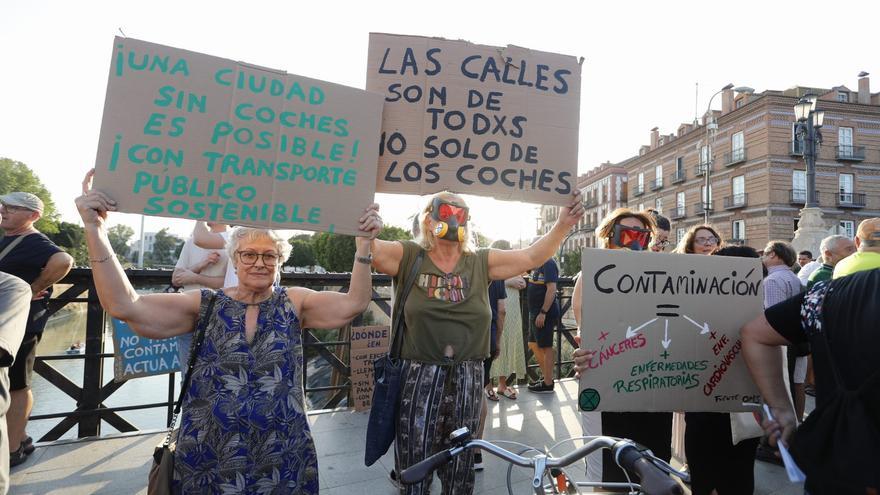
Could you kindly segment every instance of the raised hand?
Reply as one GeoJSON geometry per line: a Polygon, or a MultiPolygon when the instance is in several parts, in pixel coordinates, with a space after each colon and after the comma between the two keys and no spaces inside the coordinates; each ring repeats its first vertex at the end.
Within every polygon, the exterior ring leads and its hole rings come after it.
{"type": "Polygon", "coordinates": [[[577,188],[572,194],[572,200],[569,205],[561,209],[557,223],[563,225],[568,228],[570,228],[578,224],[584,213],[584,206],[582,200],[582,192],[577,188]]]}
{"type": "Polygon", "coordinates": [[[90,169],[85,176],[82,182],[82,195],[75,200],[79,213],[86,227],[92,226],[102,228],[107,217],[107,212],[116,210],[116,202],[103,193],[92,189],[92,181],[95,171],[94,169],[90,169]]]}

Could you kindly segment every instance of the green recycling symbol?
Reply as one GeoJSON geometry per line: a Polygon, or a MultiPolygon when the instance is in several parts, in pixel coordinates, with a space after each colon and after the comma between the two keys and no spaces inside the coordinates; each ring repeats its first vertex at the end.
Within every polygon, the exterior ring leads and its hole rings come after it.
{"type": "Polygon", "coordinates": [[[600,402],[600,394],[596,389],[590,388],[582,390],[579,396],[579,408],[583,411],[594,411],[598,406],[600,402]]]}

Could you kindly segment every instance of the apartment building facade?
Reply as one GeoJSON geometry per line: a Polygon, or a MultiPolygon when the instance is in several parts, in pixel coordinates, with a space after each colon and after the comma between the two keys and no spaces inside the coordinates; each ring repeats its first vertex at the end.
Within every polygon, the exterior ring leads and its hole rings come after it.
{"type": "Polygon", "coordinates": [[[804,144],[795,133],[794,105],[804,94],[818,95],[817,110],[825,110],[824,124],[821,130],[823,140],[816,162],[816,189],[828,232],[852,236],[861,219],[880,216],[880,94],[870,94],[868,77],[861,77],[858,92],[842,86],[830,89],[797,87],[784,91],[766,91],[760,94],[735,94],[731,91],[722,92],[722,110],[714,112],[703,120],[717,123],[717,130],[707,133],[707,126],[683,124],[675,134],[661,135],[656,127],[651,134],[651,145],[642,147],[638,155],[625,163],[628,179],[628,205],[636,209],[654,207],[671,219],[670,241],[678,242],[689,227],[703,222],[705,208],[709,208],[709,220],[719,231],[724,241],[761,248],[771,239],[791,240],[797,227],[798,215],[806,200],[806,167],[803,156],[804,144]],[[705,187],[707,171],[710,185],[705,187]]]}

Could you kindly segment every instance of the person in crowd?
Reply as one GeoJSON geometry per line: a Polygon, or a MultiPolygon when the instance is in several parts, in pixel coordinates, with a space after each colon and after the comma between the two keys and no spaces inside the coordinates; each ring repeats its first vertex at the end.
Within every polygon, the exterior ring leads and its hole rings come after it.
{"type": "Polygon", "coordinates": [[[9,440],[7,424],[5,417],[10,404],[10,393],[8,369],[12,364],[25,334],[32,295],[31,287],[22,279],[0,271],[0,495],[5,495],[9,488],[9,471],[10,467],[9,450],[9,440]]]}
{"type": "MultiPolygon", "coordinates": [[[[484,361],[484,376],[485,398],[482,402],[482,408],[480,422],[475,438],[482,439],[488,414],[487,400],[498,402],[499,398],[493,387],[491,371],[493,361],[498,357],[501,344],[500,339],[506,313],[505,299],[507,297],[503,280],[494,280],[489,283],[489,303],[492,313],[492,317],[490,325],[490,355],[484,361]]],[[[478,450],[474,455],[474,470],[479,471],[483,469],[482,453],[478,450]]]]}
{"type": "Polygon", "coordinates": [[[850,239],[844,236],[838,235],[833,235],[823,239],[820,246],[822,264],[820,268],[814,271],[809,277],[807,285],[807,290],[811,289],[814,284],[823,281],[831,280],[835,266],[841,261],[855,252],[856,248],[854,242],[850,239]]]}
{"type": "Polygon", "coordinates": [[[24,339],[18,347],[13,364],[9,371],[11,401],[6,417],[9,435],[10,465],[15,466],[24,462],[34,451],[33,440],[26,432],[27,422],[34,404],[34,398],[31,388],[31,383],[37,347],[48,319],[48,306],[53,286],[67,274],[73,265],[73,258],[36,229],[34,223],[41,218],[44,208],[43,201],[35,195],[27,192],[13,192],[0,197],[0,226],[5,234],[0,241],[0,271],[19,277],[31,286],[32,298],[24,339]]]}
{"type": "MultiPolygon", "coordinates": [[[[192,238],[194,246],[206,250],[225,250],[228,245],[230,232],[227,228],[220,228],[218,223],[213,227],[209,226],[207,222],[201,221],[197,221],[193,230],[192,238]]],[[[227,263],[222,287],[232,287],[238,285],[237,275],[236,275],[234,263],[227,263]]],[[[280,276],[280,269],[277,274],[280,276]]]]}
{"type": "Polygon", "coordinates": [[[663,252],[669,246],[669,234],[671,229],[671,225],[669,219],[661,214],[656,210],[650,207],[647,211],[653,215],[656,227],[656,234],[652,239],[650,249],[654,252],[663,252]]]}
{"type": "Polygon", "coordinates": [[[803,250],[798,253],[797,264],[802,268],[808,264],[813,261],[813,255],[811,251],[807,250],[803,250]]]}
{"type": "Polygon", "coordinates": [[[681,254],[696,254],[707,255],[712,253],[720,246],[721,238],[716,229],[712,225],[698,224],[689,229],[681,240],[676,248],[673,252],[681,254]]]}
{"type": "MultiPolygon", "coordinates": [[[[498,377],[498,383],[497,394],[512,400],[517,400],[517,392],[512,383],[508,383],[508,377],[513,376],[518,379],[526,376],[525,354],[523,347],[523,334],[520,291],[526,288],[526,280],[521,276],[515,276],[505,281],[506,298],[504,299],[505,307],[505,315],[503,324],[499,328],[500,333],[498,339],[500,347],[498,358],[494,360],[490,375],[498,377]]],[[[509,250],[511,245],[506,241],[500,240],[493,243],[492,247],[496,249],[509,250]]]]}
{"type": "Polygon", "coordinates": [[[880,218],[876,217],[864,220],[859,224],[854,241],[857,252],[840,261],[835,267],[833,275],[834,279],[846,276],[860,271],[872,269],[880,267],[880,218]]]}
{"type": "MultiPolygon", "coordinates": [[[[483,361],[490,354],[489,337],[491,316],[487,289],[490,280],[506,280],[543,263],[555,253],[566,234],[584,214],[579,191],[575,191],[570,206],[563,208],[552,230],[528,248],[516,250],[473,249],[469,232],[469,208],[461,197],[448,191],[431,195],[420,213],[420,236],[417,242],[372,240],[373,267],[393,277],[396,300],[400,300],[402,287],[420,251],[424,256],[418,276],[405,302],[406,335],[403,340],[400,403],[395,446],[395,472],[399,472],[448,446],[448,436],[453,430],[463,426],[475,431],[479,424],[481,402],[484,396],[483,361]]],[[[437,471],[445,494],[471,494],[474,488],[473,454],[467,450],[437,471]]],[[[427,493],[431,479],[404,487],[401,493],[416,494],[427,493]]]]}
{"type": "MultiPolygon", "coordinates": [[[[731,415],[727,413],[701,412],[686,412],[685,417],[685,451],[691,478],[691,491],[692,495],[728,494],[751,494],[754,490],[754,467],[755,453],[760,441],[759,437],[742,440],[734,445],[732,440],[731,423],[731,415]]],[[[760,259],[760,254],[753,248],[746,246],[725,246],[714,252],[715,256],[730,256],[760,259]]]]}
{"type": "MultiPolygon", "coordinates": [[[[181,288],[186,291],[204,288],[217,289],[222,288],[226,276],[229,257],[225,249],[207,250],[196,246],[192,236],[185,241],[172,274],[172,285],[181,288]]],[[[181,366],[185,368],[189,355],[192,338],[192,334],[188,333],[178,336],[179,356],[181,366]]],[[[220,234],[226,231],[228,226],[208,221],[207,226],[211,233],[220,234]]]]}
{"type": "MultiPolygon", "coordinates": [[[[816,366],[816,408],[810,415],[830,421],[848,433],[876,438],[880,427],[880,382],[877,378],[876,351],[880,346],[880,335],[877,324],[880,319],[880,269],[875,268],[817,284],[807,293],[801,293],[768,308],[742,329],[743,354],[751,375],[772,414],[772,419],[765,418],[763,425],[771,443],[783,442],[791,447],[790,441],[801,419],[793,410],[783,379],[779,346],[812,341],[816,366]],[[854,402],[847,408],[833,409],[841,388],[851,391],[859,390],[873,376],[873,387],[858,394],[864,408],[862,418],[873,418],[874,424],[856,424],[848,418],[841,424],[842,416],[854,413],[854,402]],[[817,342],[827,340],[827,346],[817,342]]],[[[806,475],[805,490],[809,493],[878,493],[880,482],[875,468],[880,464],[877,454],[880,446],[873,445],[873,451],[862,450],[863,445],[832,446],[824,440],[822,444],[794,445],[796,457],[802,452],[822,454],[832,448],[833,463],[846,471],[846,479],[834,479],[829,465],[801,465],[806,475]],[[859,480],[866,484],[854,486],[859,480]],[[863,470],[855,465],[870,467],[863,470]]]]}
{"type": "MultiPolygon", "coordinates": [[[[672,413],[662,412],[582,412],[581,417],[585,436],[602,435],[629,438],[650,448],[656,456],[667,461],[671,460],[671,447],[672,413]]],[[[596,229],[597,237],[602,248],[611,249],[627,249],[641,251],[648,250],[655,227],[653,215],[645,212],[637,212],[624,208],[618,208],[607,215],[596,229]]],[[[592,454],[587,457],[587,476],[591,481],[620,482],[627,481],[626,475],[613,460],[609,450],[603,449],[601,454],[592,454]]],[[[578,274],[572,296],[572,305],[581,338],[586,331],[585,324],[581,319],[583,284],[583,277],[578,274]]],[[[574,351],[575,372],[579,376],[587,371],[595,353],[591,350],[580,348],[574,351]]]]}
{"type": "MultiPolygon", "coordinates": [[[[790,298],[801,292],[803,287],[792,269],[797,260],[796,252],[788,242],[777,240],[768,242],[763,252],[762,259],[764,266],[768,269],[768,274],[764,280],[764,305],[765,309],[790,298]]],[[[802,421],[806,397],[804,385],[806,379],[808,346],[802,345],[787,348],[787,355],[789,375],[795,407],[799,420],[802,421]]]]}
{"type": "Polygon", "coordinates": [[[559,269],[555,260],[551,258],[532,271],[528,281],[527,292],[529,312],[529,347],[535,356],[538,365],[542,373],[542,378],[528,386],[528,391],[536,393],[553,393],[554,389],[553,369],[555,362],[555,355],[553,345],[554,332],[558,325],[561,317],[559,305],[556,296],[557,283],[559,276],[559,269]]]}
{"type": "Polygon", "coordinates": [[[305,414],[301,328],[336,328],[345,325],[367,307],[371,299],[370,238],[382,229],[377,205],[368,206],[360,220],[360,231],[365,237],[357,237],[349,292],[315,291],[301,287],[282,288],[272,285],[277,271],[290,252],[290,244],[271,230],[259,228],[237,228],[229,237],[228,255],[238,274],[239,284],[214,292],[209,290],[141,295],[133,289],[113,252],[104,226],[108,213],[116,209],[113,199],[91,188],[92,169],[83,181],[83,195],[75,200],[83,222],[95,286],[106,313],[127,322],[138,335],[156,339],[167,338],[204,328],[204,344],[193,350],[197,353],[191,381],[183,400],[183,413],[176,444],[174,490],[181,493],[318,493],[319,484],[316,452],[305,414]]]}

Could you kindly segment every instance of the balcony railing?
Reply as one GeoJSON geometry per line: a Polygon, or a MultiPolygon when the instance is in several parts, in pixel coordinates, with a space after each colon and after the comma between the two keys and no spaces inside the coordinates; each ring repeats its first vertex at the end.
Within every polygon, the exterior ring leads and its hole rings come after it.
{"type": "Polygon", "coordinates": [[[837,204],[839,207],[852,208],[864,208],[866,205],[866,195],[863,193],[853,193],[839,192],[837,195],[837,204]]]}
{"type": "MultiPolygon", "coordinates": [[[[802,205],[806,203],[807,199],[807,193],[806,189],[790,189],[789,192],[789,200],[790,204],[802,205]]],[[[819,202],[819,191],[817,190],[815,191],[816,197],[816,201],[819,202]]]]}
{"type": "Polygon", "coordinates": [[[589,208],[594,207],[598,205],[598,200],[595,196],[591,196],[586,199],[584,203],[584,208],[589,208]]]}
{"type": "Polygon", "coordinates": [[[679,206],[669,210],[669,218],[673,220],[680,219],[686,217],[686,206],[679,206]]]}
{"type": "Polygon", "coordinates": [[[655,191],[661,189],[663,186],[663,179],[662,177],[658,177],[651,181],[650,185],[651,191],[655,191]]]}
{"type": "Polygon", "coordinates": [[[743,238],[730,238],[725,241],[726,244],[741,246],[745,246],[749,244],[747,244],[747,239],[743,238]]]}
{"type": "Polygon", "coordinates": [[[790,156],[803,156],[805,148],[805,142],[802,140],[793,140],[789,142],[789,152],[790,156]]]}
{"type": "Polygon", "coordinates": [[[725,166],[732,166],[741,162],[745,162],[747,158],[746,151],[744,148],[735,150],[724,155],[724,162],[725,166]]]}
{"type": "Polygon", "coordinates": [[[747,193],[739,193],[741,194],[736,194],[724,198],[724,209],[735,209],[745,207],[747,204],[747,193]]]}
{"type": "Polygon", "coordinates": [[[636,184],[633,190],[633,195],[636,196],[640,196],[644,194],[645,192],[644,184],[636,184]]]}
{"type": "Polygon", "coordinates": [[[708,203],[704,202],[699,202],[694,205],[695,215],[702,215],[707,211],[712,212],[714,209],[714,201],[709,201],[708,203]]]}
{"type": "Polygon", "coordinates": [[[686,179],[686,171],[683,169],[679,170],[678,170],[671,175],[671,183],[674,184],[680,183],[685,181],[686,179]]]}
{"type": "Polygon", "coordinates": [[[837,160],[846,161],[865,161],[865,146],[859,146],[845,145],[836,147],[836,156],[837,160]]]}
{"type": "Polygon", "coordinates": [[[709,172],[713,171],[711,164],[699,164],[694,167],[694,175],[697,176],[703,176],[708,168],[709,172]]]}

